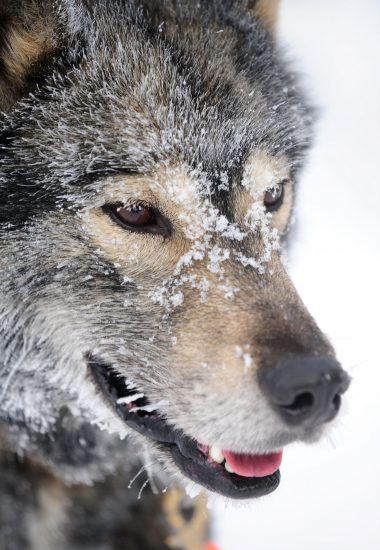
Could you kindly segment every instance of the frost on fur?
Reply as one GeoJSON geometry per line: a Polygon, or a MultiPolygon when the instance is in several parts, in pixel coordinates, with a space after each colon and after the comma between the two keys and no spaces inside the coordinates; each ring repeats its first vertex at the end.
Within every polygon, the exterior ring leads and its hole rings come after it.
{"type": "MultiPolygon", "coordinates": [[[[280,337],[284,331],[306,349],[314,328],[289,281],[280,260],[279,247],[291,215],[295,182],[310,138],[310,111],[293,73],[289,71],[264,28],[241,3],[176,3],[176,12],[171,2],[84,2],[74,0],[40,3],[28,0],[22,6],[11,0],[9,7],[33,6],[23,14],[23,40],[32,40],[33,22],[41,17],[54,39],[53,51],[44,49],[45,41],[38,41],[37,62],[22,68],[21,83],[11,83],[0,62],[0,83],[7,82],[4,112],[0,116],[0,345],[1,421],[8,427],[18,452],[39,452],[45,464],[54,464],[64,479],[93,481],[122,466],[127,434],[139,450],[145,444],[169,479],[182,479],[164,451],[124,422],[118,406],[144,415],[157,414],[194,440],[215,443],[244,452],[246,440],[253,451],[264,452],[269,447],[265,436],[276,426],[254,375],[260,357],[276,346],[264,344],[267,332],[280,337]],[[110,207],[127,207],[140,201],[167,218],[170,229],[166,235],[122,226],[110,215],[110,207]],[[269,213],[262,202],[266,189],[287,180],[284,206],[277,212],[269,213]],[[274,291],[302,318],[302,330],[294,330],[273,299],[274,291]],[[118,377],[107,400],[103,386],[94,379],[94,364],[118,377]],[[64,454],[65,440],[78,433],[84,446],[73,446],[72,457],[64,454]],[[229,430],[227,410],[234,414],[239,429],[229,430]],[[251,421],[248,426],[244,407],[235,404],[249,404],[251,421]]],[[[9,63],[9,50],[0,44],[0,60],[9,63]]],[[[6,45],[14,37],[6,30],[6,45]]]]}
{"type": "MultiPolygon", "coordinates": [[[[255,190],[251,182],[249,187],[252,197],[252,203],[245,216],[243,230],[231,222],[212,205],[204,191],[199,192],[200,199],[195,204],[192,214],[181,213],[181,220],[186,223],[186,236],[191,240],[191,248],[186,254],[182,255],[177,264],[172,276],[167,279],[163,285],[150,293],[153,301],[163,306],[168,311],[173,307],[182,305],[184,298],[183,293],[177,289],[187,284],[199,290],[201,303],[206,301],[209,288],[216,285],[218,289],[224,293],[225,298],[231,299],[239,289],[230,285],[225,280],[223,263],[234,258],[244,267],[250,266],[263,274],[266,264],[270,263],[272,252],[280,249],[278,230],[271,225],[272,215],[267,212],[262,204],[262,198],[255,190]],[[230,248],[229,242],[234,241],[239,243],[248,236],[262,240],[262,245],[258,256],[247,256],[241,252],[230,248]],[[183,270],[196,267],[196,263],[201,261],[206,262],[208,273],[216,275],[217,284],[204,275],[201,279],[195,274],[182,274],[183,270]],[[215,239],[223,243],[223,247],[215,243],[215,239]]],[[[186,199],[180,196],[175,198],[180,206],[186,208],[186,199]]]]}

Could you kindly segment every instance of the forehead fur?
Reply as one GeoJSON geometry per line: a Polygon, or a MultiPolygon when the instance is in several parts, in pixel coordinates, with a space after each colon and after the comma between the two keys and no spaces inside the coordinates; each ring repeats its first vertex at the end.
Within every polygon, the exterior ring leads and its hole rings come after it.
{"type": "MultiPolygon", "coordinates": [[[[79,192],[84,182],[109,172],[150,173],[159,164],[173,164],[184,161],[190,166],[206,173],[217,190],[240,176],[245,159],[257,147],[274,156],[288,156],[294,170],[298,165],[309,139],[308,109],[290,74],[284,69],[278,52],[262,26],[232,3],[204,2],[174,10],[174,3],[168,2],[147,2],[140,10],[131,2],[121,4],[110,13],[106,3],[91,2],[91,8],[82,12],[84,31],[81,36],[83,46],[78,60],[53,73],[35,95],[27,98],[3,120],[2,144],[4,153],[0,162],[0,185],[9,203],[17,202],[20,219],[32,211],[37,216],[40,207],[43,212],[79,192]],[[25,183],[34,192],[25,194],[25,183]]],[[[6,211],[0,217],[5,221],[6,211]]]]}

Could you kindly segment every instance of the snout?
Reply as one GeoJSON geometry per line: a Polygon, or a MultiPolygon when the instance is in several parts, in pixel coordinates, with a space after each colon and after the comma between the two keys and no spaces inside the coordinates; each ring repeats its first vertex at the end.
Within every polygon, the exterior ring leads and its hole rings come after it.
{"type": "Polygon", "coordinates": [[[260,378],[261,386],[271,405],[285,423],[292,426],[299,426],[311,428],[323,423],[331,421],[338,413],[341,402],[341,396],[347,389],[351,379],[335,359],[328,357],[309,357],[305,356],[286,360],[273,367],[265,369],[261,374],[260,378]]]}

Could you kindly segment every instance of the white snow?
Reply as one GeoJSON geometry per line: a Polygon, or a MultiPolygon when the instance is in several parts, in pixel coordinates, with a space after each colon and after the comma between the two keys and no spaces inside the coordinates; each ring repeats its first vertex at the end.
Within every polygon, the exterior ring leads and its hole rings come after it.
{"type": "Polygon", "coordinates": [[[235,350],[236,356],[242,359],[244,363],[244,368],[246,373],[252,366],[253,364],[253,359],[250,353],[242,349],[241,346],[236,346],[235,350]]]}

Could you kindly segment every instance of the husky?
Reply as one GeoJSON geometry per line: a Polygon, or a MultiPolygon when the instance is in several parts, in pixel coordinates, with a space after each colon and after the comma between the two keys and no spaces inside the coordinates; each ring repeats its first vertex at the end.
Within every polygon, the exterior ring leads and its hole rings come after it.
{"type": "Polygon", "coordinates": [[[296,188],[313,133],[314,111],[276,42],[276,0],[0,0],[0,469],[0,548],[5,549],[202,549],[208,533],[201,501],[187,499],[183,488],[198,489],[230,499],[249,499],[263,496],[277,489],[283,448],[295,441],[317,442],[336,415],[350,380],[336,358],[333,347],[305,307],[286,272],[283,255],[292,222],[296,188]]]}

